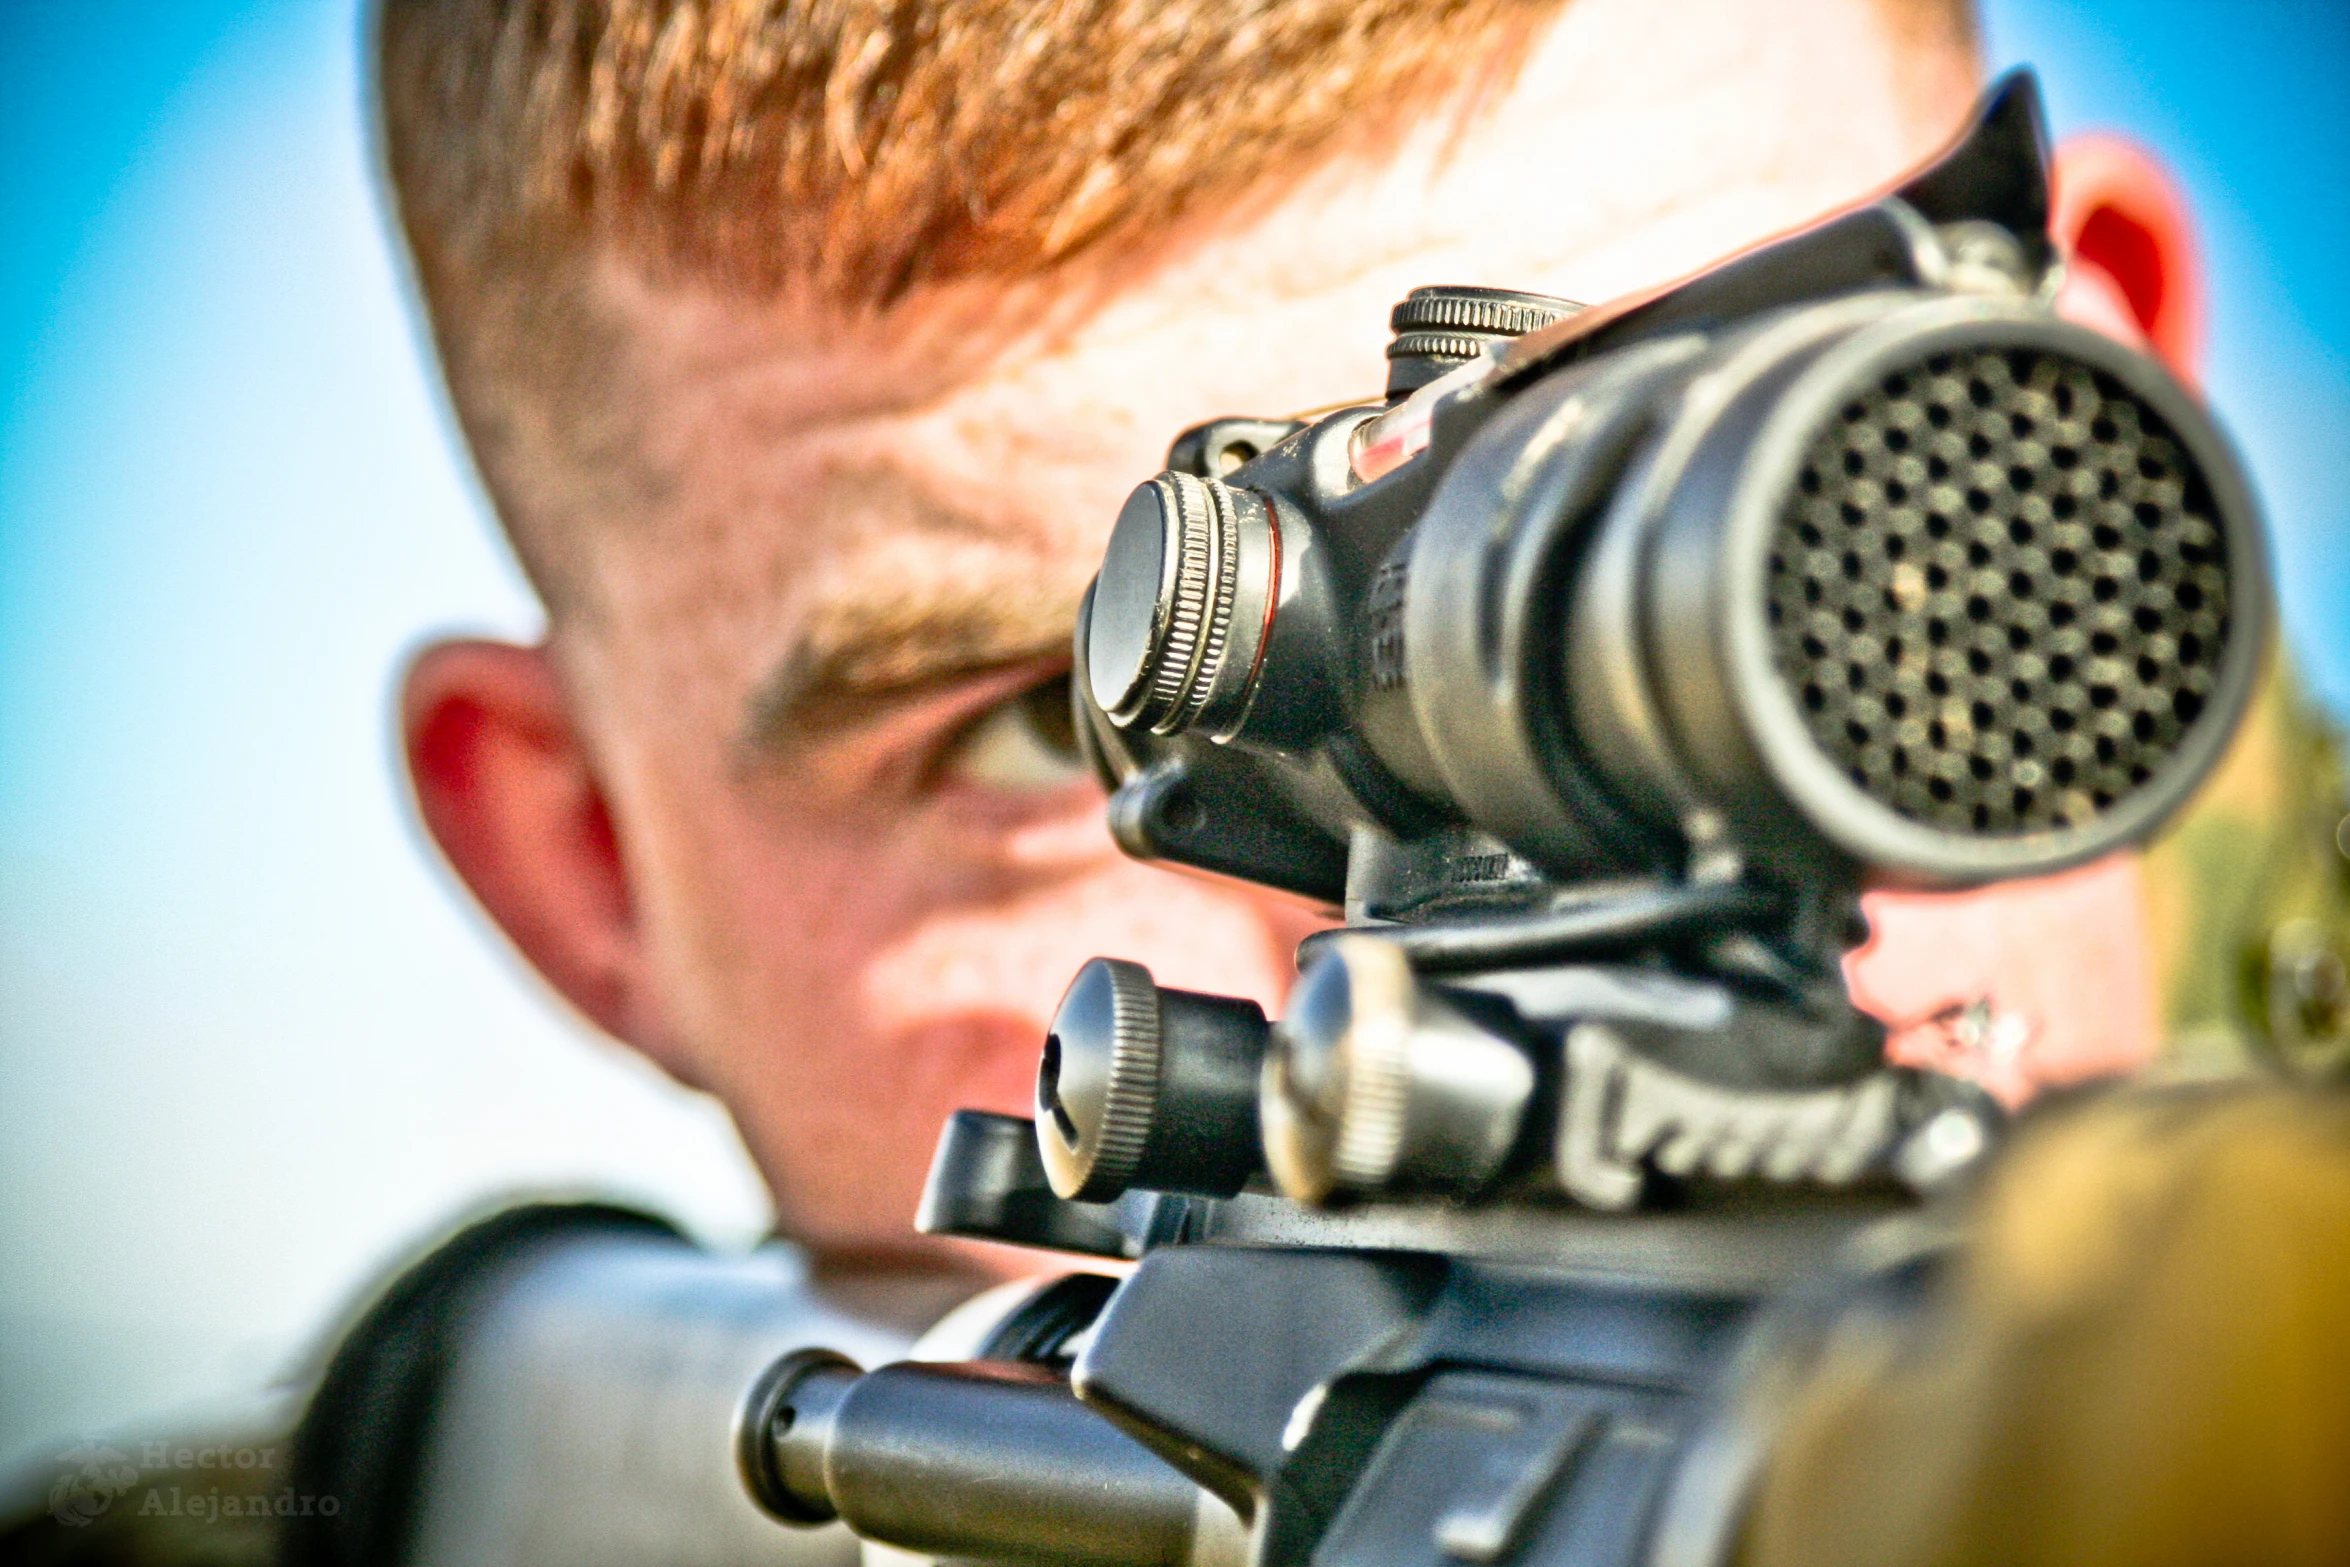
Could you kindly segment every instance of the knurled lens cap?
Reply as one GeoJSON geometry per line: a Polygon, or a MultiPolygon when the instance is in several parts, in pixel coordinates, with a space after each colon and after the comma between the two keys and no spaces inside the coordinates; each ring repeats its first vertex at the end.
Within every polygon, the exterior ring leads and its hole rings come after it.
{"type": "Polygon", "coordinates": [[[1175,591],[1180,542],[1163,485],[1154,479],[1135,488],[1117,518],[1094,590],[1086,652],[1093,699],[1103,711],[1117,717],[1132,713],[1150,688],[1175,591]]]}

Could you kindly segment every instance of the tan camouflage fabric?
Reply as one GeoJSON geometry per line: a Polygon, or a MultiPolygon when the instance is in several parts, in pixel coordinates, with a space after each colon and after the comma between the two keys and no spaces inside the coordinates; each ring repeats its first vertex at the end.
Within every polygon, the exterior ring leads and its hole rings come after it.
{"type": "Polygon", "coordinates": [[[2282,662],[2272,669],[2252,714],[2226,761],[2185,813],[2146,852],[2147,883],[2166,1027],[2165,1063],[2176,1075],[2203,1076],[2278,1067],[2300,1076],[2332,1076],[2350,1067],[2350,844],[2350,814],[2338,731],[2308,702],[2282,662]]]}
{"type": "Polygon", "coordinates": [[[1783,1424],[1748,1521],[1743,1567],[2337,1567],[2350,1561],[2350,1090],[2246,1079],[2187,1087],[2125,1089],[2031,1114],[1976,1205],[1950,1287],[1917,1319],[1854,1314],[1831,1338],[1783,1424]]]}

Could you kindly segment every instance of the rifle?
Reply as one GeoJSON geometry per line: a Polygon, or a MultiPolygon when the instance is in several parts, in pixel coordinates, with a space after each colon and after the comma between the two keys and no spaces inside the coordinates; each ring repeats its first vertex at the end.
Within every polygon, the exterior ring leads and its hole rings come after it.
{"type": "Polygon", "coordinates": [[[1956,888],[2055,872],[2144,839],[2210,773],[2250,700],[2272,614],[2258,513],[2227,442],[2195,399],[2151,359],[2055,317],[2044,136],[2035,84],[2018,72],[1940,158],[1878,198],[1654,292],[1598,308],[1494,289],[1422,288],[1395,308],[1386,400],[1310,419],[1223,418],[1185,432],[1119,515],[1075,634],[1074,714],[1126,851],[1343,906],[1345,927],[1308,938],[1287,1012],[1160,987],[1139,964],[1099,957],[1076,975],[1041,1050],[1034,1121],[963,1111],[942,1134],[920,1227],[1133,1263],[1122,1280],[1077,1273],[1027,1297],[965,1362],[860,1368],[828,1350],[788,1354],[757,1380],[737,1425],[743,1479],[767,1511],[920,1553],[1111,1566],[1719,1562],[1734,1546],[1742,1501],[1826,1331],[1855,1313],[1912,1311],[1956,1239],[1950,1203],[2001,1141],[2001,1107],[1966,1081],[1886,1061],[1884,1028],[1851,1005],[1840,973],[1870,887],[1956,888]]]}

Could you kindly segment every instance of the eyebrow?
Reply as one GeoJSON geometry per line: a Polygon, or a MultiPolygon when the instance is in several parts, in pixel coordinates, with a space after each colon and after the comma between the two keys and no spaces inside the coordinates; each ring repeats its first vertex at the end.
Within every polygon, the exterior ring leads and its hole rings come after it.
{"type": "Polygon", "coordinates": [[[811,611],[790,646],[750,691],[738,736],[745,753],[771,756],[873,720],[891,705],[931,694],[960,681],[1017,666],[1067,658],[1085,578],[1075,560],[1056,561],[982,494],[944,495],[893,460],[832,467],[795,497],[803,525],[823,529],[841,544],[832,581],[816,583],[811,611]]]}
{"type": "Polygon", "coordinates": [[[755,753],[776,753],[872,719],[882,709],[978,675],[1067,655],[1077,611],[1074,592],[1021,592],[1021,584],[1009,580],[958,581],[908,591],[842,598],[826,605],[811,626],[754,689],[746,705],[741,743],[755,753]]]}

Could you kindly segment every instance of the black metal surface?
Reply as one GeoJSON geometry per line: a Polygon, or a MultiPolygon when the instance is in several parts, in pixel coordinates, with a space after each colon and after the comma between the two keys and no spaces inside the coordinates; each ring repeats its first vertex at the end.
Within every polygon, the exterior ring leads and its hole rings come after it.
{"type": "Polygon", "coordinates": [[[1220,478],[1260,456],[1308,427],[1305,421],[1292,419],[1218,418],[1187,429],[1171,444],[1165,467],[1201,478],[1220,478]]]}
{"type": "Polygon", "coordinates": [[[987,1361],[1012,1361],[1036,1363],[1067,1362],[1069,1344],[1094,1322],[1120,1281],[1102,1274],[1076,1273],[1061,1277],[1037,1293],[993,1329],[981,1345],[976,1358],[987,1361]]]}
{"type": "Polygon", "coordinates": [[[1587,961],[1705,931],[1757,920],[1774,910],[1774,901],[1766,889],[1744,884],[1675,884],[1550,910],[1313,934],[1300,944],[1300,967],[1338,934],[1366,934],[1398,945],[1415,968],[1433,975],[1587,961]]]}
{"type": "Polygon", "coordinates": [[[1064,1201],[1053,1192],[1038,1154],[1034,1123],[1027,1119],[964,1109],[953,1114],[943,1128],[914,1224],[919,1233],[980,1238],[1080,1254],[1117,1258],[1131,1255],[1133,1243],[1106,1207],[1064,1201]]]}
{"type": "Polygon", "coordinates": [[[1108,1308],[1072,1375],[1081,1394],[1237,1507],[1247,1510],[1286,1462],[1285,1436],[1301,1398],[1411,1328],[1443,1283],[1438,1258],[1218,1247],[1170,1247],[1150,1253],[1108,1308]]]}
{"type": "Polygon", "coordinates": [[[1269,1026],[1260,1007],[1247,1000],[1160,988],[1164,1050],[1157,1111],[1133,1185],[1153,1191],[1226,1196],[1235,1194],[1263,1167],[1256,1141],[1258,1079],[1269,1026]]]}
{"type": "Polygon", "coordinates": [[[774,1400],[765,1425],[766,1473],[797,1471],[822,1498],[794,1494],[781,1517],[799,1523],[836,1515],[866,1538],[937,1555],[1046,1559],[1089,1567],[1177,1567],[1188,1560],[1200,1504],[1197,1486],[1072,1396],[1066,1381],[1052,1370],[1007,1361],[946,1365],[908,1362],[876,1369],[828,1393],[819,1446],[792,1415],[792,1392],[815,1382],[806,1376],[774,1400]],[[787,1451],[796,1442],[816,1448],[802,1458],[787,1451]]]}
{"type": "Polygon", "coordinates": [[[1986,92],[1970,127],[1945,154],[1907,180],[1895,194],[1931,223],[1990,222],[2007,231],[2023,248],[2027,263],[2037,275],[2058,258],[2049,233],[2050,193],[2047,175],[2048,137],[2037,79],[2028,67],[2005,72],[1986,92]]]}
{"type": "Polygon", "coordinates": [[[1503,1561],[1539,1537],[1576,1542],[1568,1561],[1629,1559],[1678,1445],[1752,1322],[1756,1293],[1604,1280],[1530,1268],[1325,1251],[1257,1251],[1217,1246],[1155,1251],[1112,1301],[1074,1375],[1081,1393],[1256,1520],[1269,1562],[1503,1561]]]}
{"type": "Polygon", "coordinates": [[[1563,1273],[1524,1263],[1457,1261],[1448,1269],[1445,1284],[1419,1325],[1408,1353],[1426,1364],[1467,1364],[1531,1375],[1554,1375],[1675,1393],[1700,1393],[1742,1336],[1764,1287],[1727,1288],[1563,1273]]]}
{"type": "MultiPolygon", "coordinates": [[[[1356,1563],[1493,1564],[1511,1559],[1538,1535],[1559,1503],[1594,1466],[1600,1449],[1627,1428],[1651,1431],[1652,1410],[1665,1400],[1639,1390],[1456,1370],[1436,1377],[1389,1427],[1346,1504],[1312,1552],[1316,1567],[1352,1567],[1356,1563]]],[[[1629,1561],[1638,1542],[1636,1509],[1621,1509],[1599,1529],[1583,1528],[1567,1561],[1595,1564],[1629,1561]]],[[[1661,1470],[1665,1444],[1650,1440],[1641,1468],[1661,1470]]],[[[1603,1474],[1599,1483],[1611,1490],[1623,1489],[1623,1477],[1603,1474]]]]}
{"type": "Polygon", "coordinates": [[[1171,758],[1127,779],[1111,799],[1110,827],[1121,848],[1140,860],[1166,860],[1267,885],[1334,906],[1344,898],[1347,856],[1345,845],[1276,796],[1268,798],[1259,781],[1217,766],[1195,769],[1184,760],[1171,758]]]}

